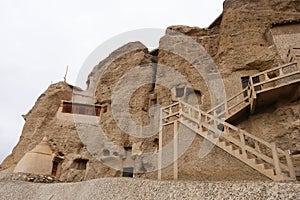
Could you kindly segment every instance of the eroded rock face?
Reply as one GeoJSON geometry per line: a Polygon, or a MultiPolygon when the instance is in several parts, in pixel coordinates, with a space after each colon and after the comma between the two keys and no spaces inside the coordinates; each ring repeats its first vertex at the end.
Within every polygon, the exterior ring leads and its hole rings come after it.
{"type": "MultiPolygon", "coordinates": [[[[58,179],[62,181],[80,181],[102,177],[121,176],[124,168],[134,168],[137,177],[156,178],[158,139],[158,124],[157,111],[152,107],[157,104],[165,106],[179,99],[183,99],[205,110],[209,110],[211,106],[221,102],[242,90],[241,78],[279,65],[285,62],[284,56],[289,43],[296,45],[295,39],[300,37],[299,25],[300,15],[299,2],[295,0],[286,1],[278,0],[225,0],[223,14],[208,28],[202,29],[197,27],[173,26],[167,28],[165,36],[161,38],[158,49],[155,53],[151,52],[140,42],[132,42],[116,50],[94,68],[87,79],[88,91],[82,91],[62,82],[50,86],[46,92],[39,98],[31,111],[25,116],[26,122],[19,143],[1,165],[2,169],[13,168],[23,155],[34,147],[44,136],[48,136],[51,148],[62,160],[57,161],[60,168],[58,179]],[[79,117],[76,124],[68,114],[58,115],[62,100],[91,104],[97,104],[106,108],[98,118],[93,118],[93,123],[83,123],[88,117],[79,117]],[[90,133],[97,132],[99,124],[103,130],[104,136],[97,136],[99,142],[94,143],[90,133]],[[181,75],[170,76],[170,72],[181,75]],[[294,28],[287,28],[291,22],[294,28]],[[89,142],[92,142],[95,146],[90,147],[89,142]],[[105,138],[113,144],[106,142],[105,138]]],[[[201,137],[184,129],[185,141],[192,140],[190,144],[178,161],[180,179],[205,180],[263,180],[268,179],[215,146],[205,158],[199,158],[199,148],[205,143],[201,137]]],[[[269,142],[275,142],[283,149],[299,149],[300,140],[299,103],[300,90],[296,90],[291,97],[260,110],[246,120],[240,122],[237,126],[269,142]]],[[[166,127],[163,138],[165,145],[173,139],[173,127],[166,127]]],[[[163,171],[163,178],[171,179],[173,175],[173,166],[168,164],[163,171]]]]}
{"type": "MultiPolygon", "coordinates": [[[[35,105],[24,117],[26,122],[24,126],[22,134],[19,142],[13,151],[11,155],[6,158],[1,165],[3,168],[7,168],[11,166],[16,164],[24,155],[27,152],[34,148],[43,138],[45,136],[52,133],[51,129],[59,129],[63,130],[68,133],[66,137],[62,136],[62,140],[53,142],[61,148],[65,148],[64,151],[69,151],[69,148],[72,148],[72,140],[75,141],[76,137],[74,140],[68,136],[72,136],[72,128],[65,125],[68,129],[63,129],[63,124],[60,125],[56,124],[55,119],[56,113],[61,103],[61,99],[71,100],[72,92],[72,88],[67,84],[61,82],[56,84],[52,85],[40,96],[35,105]],[[65,146],[63,145],[64,139],[69,140],[71,145],[65,146]],[[51,126],[55,123],[57,127],[51,126]]],[[[52,141],[50,138],[50,144],[52,141]]]]}
{"type": "MultiPolygon", "coordinates": [[[[79,181],[96,178],[114,176],[121,176],[123,168],[130,167],[135,168],[135,173],[143,173],[147,171],[153,171],[155,160],[157,156],[150,155],[140,156],[144,152],[154,152],[157,148],[158,142],[155,134],[151,137],[143,137],[144,132],[139,132],[141,137],[137,137],[131,135],[119,128],[115,119],[121,120],[125,107],[122,101],[114,104],[118,112],[113,114],[113,110],[111,104],[115,102],[113,98],[113,93],[117,93],[116,99],[121,98],[130,93],[127,106],[129,114],[133,122],[140,126],[148,124],[154,116],[147,111],[152,106],[150,98],[156,99],[152,82],[151,82],[155,75],[154,62],[156,57],[149,54],[147,48],[138,42],[125,45],[111,54],[108,58],[101,62],[94,69],[89,76],[88,81],[88,90],[84,91],[62,82],[50,86],[46,92],[38,99],[33,109],[25,116],[26,122],[20,142],[9,157],[3,162],[2,167],[4,169],[14,166],[23,156],[28,151],[36,144],[40,137],[47,136],[52,150],[57,155],[55,175],[61,181],[79,181]],[[103,105],[106,111],[101,111],[101,117],[77,115],[62,112],[62,101],[73,101],[83,104],[89,104],[93,103],[103,105]],[[125,80],[125,87],[117,87],[119,80],[131,70],[136,68],[142,69],[139,73],[140,77],[134,77],[142,80],[149,79],[150,83],[127,92],[126,79],[125,80]],[[103,130],[104,135],[98,135],[100,123],[103,130]],[[103,69],[104,74],[101,73],[103,69]]],[[[123,121],[128,122],[127,117],[123,121]]]]}
{"type": "MultiPolygon", "coordinates": [[[[298,44],[297,39],[300,33],[297,24],[289,25],[285,24],[283,28],[280,22],[293,21],[297,21],[300,17],[295,1],[251,1],[229,0],[224,2],[224,9],[223,13],[214,23],[209,29],[202,29],[194,27],[178,26],[173,26],[168,28],[165,36],[161,39],[160,48],[168,48],[171,52],[180,49],[183,41],[174,39],[181,33],[186,36],[190,36],[195,41],[201,44],[212,57],[217,65],[226,89],[227,98],[242,90],[241,77],[250,75],[276,66],[287,61],[281,57],[286,57],[287,49],[283,56],[278,50],[284,42],[286,46],[298,44]],[[285,37],[278,37],[283,40],[281,44],[274,41],[274,33],[279,34],[285,34],[285,37]],[[271,32],[275,25],[278,30],[271,32]],[[217,44],[215,49],[212,44],[217,44]]],[[[249,132],[270,142],[275,142],[284,149],[297,149],[296,144],[300,142],[295,135],[299,135],[299,122],[296,120],[298,115],[295,109],[300,110],[299,102],[292,99],[293,94],[289,100],[294,102],[290,105],[285,101],[275,105],[266,112],[264,110],[260,111],[256,115],[250,116],[248,120],[242,122],[239,126],[249,132]],[[283,116],[279,117],[278,112],[283,116]]],[[[180,160],[184,166],[181,170],[181,174],[189,174],[192,178],[192,174],[199,178],[210,179],[208,174],[217,173],[221,169],[225,169],[223,175],[229,177],[230,172],[234,171],[233,166],[239,168],[235,160],[229,157],[225,162],[226,155],[219,151],[216,155],[214,151],[205,158],[211,158],[206,161],[211,162],[221,154],[220,162],[222,166],[215,166],[211,163],[208,168],[196,167],[205,165],[199,161],[195,162],[196,158],[191,159],[193,152],[198,152],[197,146],[201,143],[200,141],[194,145],[190,146],[190,154],[185,154],[180,160]],[[228,160],[233,163],[227,165],[228,160]],[[188,170],[192,165],[193,169],[188,170]]],[[[160,51],[158,62],[171,66],[186,74],[190,73],[188,66],[195,63],[184,64],[182,57],[165,51],[160,51]]],[[[193,79],[193,72],[187,75],[189,81],[193,84],[203,84],[203,80],[199,81],[193,79]]],[[[198,86],[206,97],[207,100],[210,94],[203,86],[198,86]]],[[[240,177],[244,178],[251,169],[241,168],[246,170],[240,177]]],[[[221,173],[215,177],[224,178],[221,173]]],[[[184,49],[185,54],[192,53],[184,49]]],[[[295,94],[299,96],[299,91],[295,90],[295,94]]],[[[182,45],[187,48],[192,45],[182,45]]],[[[168,177],[172,177],[171,172],[168,177]]]]}
{"type": "Polygon", "coordinates": [[[62,100],[72,100],[72,91],[73,87],[63,82],[59,82],[59,83],[51,85],[40,97],[31,111],[25,116],[26,122],[19,142],[13,151],[11,155],[4,160],[1,166],[5,169],[8,168],[13,168],[24,155],[25,153],[29,151],[39,143],[44,136],[49,137],[49,144],[54,153],[61,158],[57,161],[57,168],[54,175],[58,177],[56,178],[61,181],[78,181],[100,177],[105,175],[108,176],[115,176],[116,171],[105,166],[100,163],[92,156],[90,154],[78,136],[74,120],[64,120],[57,118],[57,113],[60,107],[62,100]]]}

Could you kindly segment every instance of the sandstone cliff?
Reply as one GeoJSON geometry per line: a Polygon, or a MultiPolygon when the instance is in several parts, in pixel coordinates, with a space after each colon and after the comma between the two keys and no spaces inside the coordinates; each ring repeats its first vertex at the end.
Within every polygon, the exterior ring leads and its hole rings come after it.
{"type": "MultiPolygon", "coordinates": [[[[222,96],[231,96],[242,90],[241,78],[263,71],[287,62],[286,55],[290,45],[300,46],[300,5],[298,0],[258,0],[254,1],[226,0],[224,4],[224,11],[208,28],[202,29],[197,27],[179,26],[172,26],[167,28],[165,36],[161,38],[158,50],[151,52],[142,44],[138,42],[129,43],[114,52],[95,67],[88,77],[88,90],[84,92],[65,83],[58,83],[50,86],[46,92],[38,99],[35,106],[25,117],[26,122],[19,142],[9,157],[5,159],[1,166],[2,169],[13,168],[25,153],[33,148],[45,136],[50,137],[50,144],[54,152],[64,157],[61,174],[58,178],[63,181],[76,181],[111,176],[121,176],[121,172],[124,167],[134,167],[138,176],[143,177],[156,178],[158,138],[157,134],[147,137],[148,129],[143,128],[134,131],[142,137],[126,133],[130,120],[142,127],[149,125],[150,129],[156,130],[155,113],[151,113],[151,106],[158,104],[166,106],[174,101],[174,91],[187,90],[191,89],[197,98],[193,102],[198,104],[201,109],[208,110],[211,106],[223,101],[222,96]],[[67,101],[87,99],[86,94],[95,96],[88,102],[107,107],[107,110],[96,120],[105,132],[105,136],[116,146],[112,148],[105,142],[99,142],[97,151],[92,152],[83,141],[90,142],[88,134],[81,136],[80,129],[88,133],[98,128],[92,125],[86,125],[58,117],[62,100],[67,101]],[[123,79],[125,75],[139,68],[139,77],[129,76],[125,82],[128,86],[119,87],[119,81],[123,79]],[[78,159],[88,160],[88,164],[85,170],[76,169],[73,164],[78,159]],[[127,102],[126,94],[131,93],[129,103],[130,118],[123,114],[128,111],[120,102],[127,102]],[[171,69],[181,73],[182,77],[169,80],[167,75],[171,69]],[[136,80],[145,80],[146,84],[133,91],[136,80]],[[218,76],[222,77],[222,82],[217,84],[218,76]],[[124,127],[119,126],[120,121],[125,123],[124,127]],[[118,113],[113,113],[113,108],[117,108],[118,113]],[[146,154],[152,151],[152,155],[146,154]]],[[[290,96],[259,110],[257,113],[237,123],[237,126],[269,142],[276,142],[281,148],[295,150],[300,149],[300,104],[299,99],[300,93],[298,89],[290,96]]],[[[191,144],[179,159],[179,179],[208,180],[263,180],[267,178],[230,155],[216,147],[204,159],[199,159],[199,144],[203,144],[203,138],[185,130],[187,136],[193,139],[191,144]]],[[[163,172],[165,180],[172,178],[172,166],[169,162],[163,172]]],[[[172,139],[172,127],[168,127],[164,136],[165,144],[172,139]]]]}

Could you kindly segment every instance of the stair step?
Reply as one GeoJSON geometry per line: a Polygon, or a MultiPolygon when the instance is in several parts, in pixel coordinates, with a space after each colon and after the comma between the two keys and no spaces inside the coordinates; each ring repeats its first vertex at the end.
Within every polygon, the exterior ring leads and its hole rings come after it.
{"type": "Polygon", "coordinates": [[[240,149],[236,149],[231,152],[234,154],[240,156],[242,153],[240,149]]]}
{"type": "Polygon", "coordinates": [[[249,162],[251,162],[253,164],[257,165],[258,163],[257,164],[257,159],[255,158],[248,158],[249,162]]]}
{"type": "Polygon", "coordinates": [[[256,159],[256,157],[255,156],[251,154],[247,154],[247,159],[256,159]]]}
{"type": "MultiPolygon", "coordinates": [[[[280,174],[276,175],[274,167],[270,164],[258,158],[253,154],[249,152],[245,154],[243,154],[242,148],[235,144],[235,140],[231,140],[230,136],[228,138],[224,136],[231,133],[226,132],[230,127],[225,121],[221,122],[217,120],[213,117],[208,122],[203,124],[200,130],[198,123],[192,120],[195,116],[188,116],[185,118],[184,116],[179,118],[179,120],[183,125],[197,133],[201,136],[213,143],[217,144],[220,148],[247,164],[261,173],[274,180],[294,180],[293,178],[289,177],[289,173],[284,172],[280,174]],[[215,122],[213,124],[209,122],[215,122]],[[219,137],[223,135],[224,137],[219,137]]],[[[203,112],[196,109],[190,106],[190,109],[194,109],[198,112],[203,112]]],[[[168,121],[168,119],[164,119],[163,122],[168,121]]],[[[246,103],[245,106],[247,105],[250,103],[246,103]]],[[[231,127],[235,131],[236,129],[231,127]]],[[[252,139],[256,140],[255,137],[252,139]]]]}
{"type": "Polygon", "coordinates": [[[224,140],[225,141],[220,141],[220,146],[224,147],[225,148],[231,144],[229,142],[224,140]]]}
{"type": "Polygon", "coordinates": [[[210,132],[208,132],[208,137],[209,137],[215,140],[216,139],[220,138],[220,136],[215,134],[213,134],[210,132]]]}
{"type": "Polygon", "coordinates": [[[274,173],[274,169],[264,169],[264,171],[265,175],[270,176],[274,176],[275,174],[274,173]]]}
{"type": "Polygon", "coordinates": [[[264,170],[269,168],[268,167],[265,163],[264,163],[260,163],[256,165],[258,169],[259,168],[264,170]]]}

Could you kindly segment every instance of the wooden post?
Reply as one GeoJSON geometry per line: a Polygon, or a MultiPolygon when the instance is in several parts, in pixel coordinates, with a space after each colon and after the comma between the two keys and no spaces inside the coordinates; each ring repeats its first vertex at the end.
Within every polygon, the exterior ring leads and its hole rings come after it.
{"type": "Polygon", "coordinates": [[[279,75],[282,76],[284,75],[283,70],[281,67],[279,70],[279,75]]]}
{"type": "Polygon", "coordinates": [[[183,115],[182,114],[182,104],[183,103],[179,102],[179,116],[183,115]]]}
{"type": "Polygon", "coordinates": [[[266,73],[263,75],[265,76],[265,80],[269,80],[268,74],[266,73]]]}
{"type": "Polygon", "coordinates": [[[212,121],[213,119],[213,126],[216,130],[217,128],[217,123],[215,119],[216,117],[217,119],[217,113],[215,109],[213,116],[212,121]]]}
{"type": "Polygon", "coordinates": [[[272,144],[271,142],[271,147],[272,151],[273,159],[275,169],[276,175],[281,175],[282,173],[281,168],[280,170],[279,156],[278,158],[277,146],[275,142],[273,142],[272,144]]]}
{"type": "Polygon", "coordinates": [[[229,116],[229,113],[227,101],[226,101],[224,105],[225,107],[225,112],[224,119],[226,119],[226,116],[229,116]]]}
{"type": "Polygon", "coordinates": [[[256,92],[254,86],[253,79],[254,78],[250,76],[250,77],[249,81],[250,80],[251,96],[249,97],[250,105],[250,110],[251,114],[253,114],[255,110],[256,104],[256,99],[257,97],[256,92]]]}
{"type": "Polygon", "coordinates": [[[255,150],[260,153],[261,153],[261,149],[260,149],[258,141],[255,141],[255,150]]]}
{"type": "Polygon", "coordinates": [[[201,119],[202,121],[201,116],[201,112],[199,108],[198,115],[198,127],[201,133],[203,132],[202,126],[202,122],[201,119]]]}
{"type": "Polygon", "coordinates": [[[162,122],[163,124],[162,119],[162,109],[160,109],[160,120],[159,124],[160,122],[159,127],[159,144],[158,159],[158,180],[161,180],[162,178],[162,145],[163,147],[162,140],[162,136],[163,126],[162,122]]]}
{"type": "Polygon", "coordinates": [[[242,150],[242,154],[246,159],[247,156],[245,148],[246,145],[245,138],[244,134],[242,133],[240,129],[238,130],[239,134],[241,143],[242,143],[242,148],[241,146],[242,150]]]}
{"type": "Polygon", "coordinates": [[[178,180],[178,125],[179,125],[177,120],[175,121],[174,122],[174,129],[173,148],[174,153],[173,158],[174,176],[174,180],[178,180]]]}
{"type": "MultiPolygon", "coordinates": [[[[260,150],[259,142],[258,141],[254,141],[255,145],[255,150],[260,153],[261,153],[261,148],[260,150]]],[[[256,158],[260,161],[263,159],[260,158],[256,158]]]]}
{"type": "Polygon", "coordinates": [[[296,178],[294,166],[290,155],[288,151],[285,151],[286,161],[287,159],[287,164],[289,169],[289,173],[290,177],[296,180],[296,178]]]}

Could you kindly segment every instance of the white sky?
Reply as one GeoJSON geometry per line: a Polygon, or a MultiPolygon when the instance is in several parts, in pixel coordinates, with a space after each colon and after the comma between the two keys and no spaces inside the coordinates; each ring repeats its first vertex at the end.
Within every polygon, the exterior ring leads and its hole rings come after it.
{"type": "Polygon", "coordinates": [[[203,27],[207,27],[222,11],[223,0],[153,0],[149,1],[135,0],[112,0],[108,1],[94,0],[20,0],[0,0],[0,89],[1,93],[0,114],[1,119],[0,126],[0,162],[10,153],[19,140],[24,123],[21,115],[26,113],[31,109],[39,95],[43,93],[50,84],[63,80],[66,67],[69,64],[68,82],[74,84],[80,69],[85,60],[91,52],[101,44],[112,37],[125,32],[143,28],[156,28],[165,29],[171,25],[183,25],[203,27]]]}

